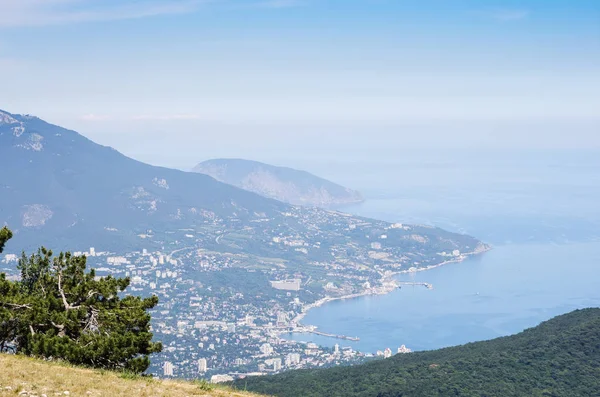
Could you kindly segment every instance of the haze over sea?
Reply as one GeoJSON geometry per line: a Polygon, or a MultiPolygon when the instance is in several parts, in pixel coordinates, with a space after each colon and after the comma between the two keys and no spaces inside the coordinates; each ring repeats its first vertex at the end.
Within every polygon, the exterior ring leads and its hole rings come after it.
{"type": "Polygon", "coordinates": [[[353,163],[313,164],[313,168],[328,177],[362,191],[368,199],[362,204],[344,208],[347,212],[397,222],[430,224],[473,235],[494,246],[494,250],[459,264],[452,264],[424,272],[398,276],[401,281],[425,281],[434,285],[434,290],[406,286],[385,296],[370,296],[330,303],[310,311],[303,323],[317,325],[321,331],[360,337],[359,343],[297,333],[292,338],[331,346],[336,343],[367,352],[391,348],[394,352],[402,343],[415,350],[428,350],[516,333],[559,314],[583,307],[600,306],[600,213],[598,206],[600,195],[600,157],[591,150],[541,152],[469,152],[429,155],[403,154],[394,159],[353,163]]]}

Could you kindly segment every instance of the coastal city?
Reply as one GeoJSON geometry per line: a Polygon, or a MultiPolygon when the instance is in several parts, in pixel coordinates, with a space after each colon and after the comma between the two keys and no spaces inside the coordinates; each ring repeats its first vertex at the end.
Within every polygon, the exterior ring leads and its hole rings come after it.
{"type": "MultiPolygon", "coordinates": [[[[270,247],[276,254],[270,257],[236,250],[235,245],[245,241],[241,235],[249,229],[231,230],[225,222],[214,218],[197,228],[180,229],[165,233],[170,239],[161,238],[149,230],[139,235],[141,243],[153,248],[159,240],[164,248],[117,252],[90,248],[72,253],[87,256],[88,268],[94,268],[98,278],[109,275],[130,278],[131,283],[126,293],[141,296],[157,295],[160,304],[152,311],[152,329],[154,339],[163,343],[163,351],[152,357],[151,373],[157,377],[203,378],[218,382],[251,375],[263,375],[291,369],[324,367],[357,363],[411,351],[405,346],[382,346],[377,352],[359,352],[344,343],[358,340],[357,335],[333,335],[301,321],[310,309],[334,300],[373,294],[387,294],[401,285],[392,277],[400,272],[417,271],[464,259],[468,256],[459,249],[468,249],[466,245],[440,237],[448,251],[431,253],[422,242],[434,240],[437,229],[365,220],[329,211],[318,210],[323,222],[302,228],[308,232],[285,235],[278,227],[261,229],[270,247]],[[361,237],[342,244],[335,239],[335,231],[342,228],[361,237]],[[310,342],[312,334],[333,337],[331,346],[321,346],[310,342]],[[421,249],[402,247],[401,241],[409,241],[421,249]],[[303,342],[291,339],[291,334],[302,335],[303,342]],[[327,241],[324,225],[332,231],[327,241]],[[325,262],[323,255],[331,258],[325,262]]],[[[18,255],[8,253],[2,260],[2,270],[14,278],[18,255]]],[[[303,218],[300,208],[297,214],[284,214],[296,222],[305,222],[316,217],[303,218]]],[[[274,225],[270,219],[262,223],[274,225]]]]}
{"type": "Polygon", "coordinates": [[[0,397],[464,397],[469,396],[600,397],[600,0],[395,1],[383,0],[0,0],[0,333],[0,397]]]}

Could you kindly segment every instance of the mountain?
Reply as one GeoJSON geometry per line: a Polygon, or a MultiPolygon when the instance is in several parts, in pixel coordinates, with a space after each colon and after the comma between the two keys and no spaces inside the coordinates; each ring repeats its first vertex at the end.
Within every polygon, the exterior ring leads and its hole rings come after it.
{"type": "Polygon", "coordinates": [[[304,205],[326,207],[343,204],[357,203],[364,200],[360,193],[319,177],[307,172],[285,167],[280,167],[243,159],[215,159],[200,163],[191,171],[209,175],[217,180],[264,196],[295,205],[304,205]]]}
{"type": "MultiPolygon", "coordinates": [[[[259,372],[261,363],[260,348],[264,340],[272,340],[274,332],[302,331],[309,326],[299,322],[313,305],[337,298],[390,292],[397,287],[394,274],[462,260],[489,248],[475,238],[424,225],[408,225],[364,218],[316,207],[292,206],[218,181],[207,175],[156,167],[133,160],[108,147],[101,146],[74,132],[33,117],[0,112],[0,226],[7,224],[14,233],[0,261],[0,272],[14,278],[18,277],[15,254],[43,245],[56,251],[68,250],[79,255],[85,253],[88,265],[100,276],[132,277],[132,293],[143,296],[156,295],[160,301],[153,315],[153,330],[155,337],[169,347],[153,360],[152,374],[161,374],[161,363],[170,362],[177,365],[176,377],[197,377],[199,358],[211,360],[211,375],[230,372],[234,365],[245,371],[259,372]],[[216,343],[210,353],[198,349],[198,338],[208,338],[216,343]],[[251,333],[259,338],[247,338],[251,333]]],[[[273,347],[278,353],[289,354],[298,348],[295,344],[283,343],[273,347]]],[[[351,360],[362,360],[357,354],[351,360]]]]}
{"type": "Polygon", "coordinates": [[[214,385],[202,382],[188,382],[137,377],[124,373],[86,369],[70,366],[63,363],[38,360],[22,356],[0,354],[0,395],[39,396],[109,396],[155,396],[170,397],[191,396],[214,397],[250,397],[258,395],[231,390],[219,385],[214,385]]]}
{"type": "MultiPolygon", "coordinates": [[[[33,248],[43,243],[57,249],[86,249],[91,246],[124,254],[140,248],[161,249],[168,245],[176,249],[195,247],[214,251],[291,262],[301,270],[312,263],[318,269],[328,266],[355,270],[358,279],[367,280],[365,271],[369,270],[375,278],[380,279],[386,270],[395,271],[402,267],[424,267],[452,259],[460,259],[464,253],[478,253],[487,247],[474,238],[426,226],[402,225],[357,217],[313,207],[296,207],[220,182],[207,175],[152,166],[129,158],[109,147],[99,145],[77,133],[46,122],[34,116],[12,114],[0,111],[0,157],[2,164],[0,179],[0,225],[7,224],[16,234],[10,245],[20,250],[33,248]],[[461,252],[448,259],[446,252],[461,252]]],[[[289,276],[294,277],[293,267],[288,267],[289,276]]]]}
{"type": "Polygon", "coordinates": [[[0,224],[7,224],[12,227],[21,241],[32,241],[42,234],[56,238],[65,243],[97,244],[105,240],[117,242],[129,239],[134,235],[158,228],[169,229],[200,222],[208,218],[235,216],[243,221],[253,217],[258,213],[278,213],[288,209],[286,205],[219,182],[208,176],[152,166],[133,160],[108,147],[98,145],[77,133],[48,123],[36,117],[17,115],[0,111],[0,155],[3,165],[0,180],[0,224]]]}
{"type": "Polygon", "coordinates": [[[312,207],[292,206],[218,181],[207,175],[152,166],[129,158],[109,147],[99,145],[77,133],[28,115],[18,115],[0,111],[0,157],[2,164],[0,179],[0,225],[8,225],[15,234],[10,246],[29,251],[43,243],[57,250],[82,250],[92,247],[124,255],[143,248],[180,251],[195,248],[244,257],[239,265],[248,269],[266,260],[269,265],[258,268],[265,272],[269,269],[270,277],[308,277],[319,290],[330,281],[341,287],[335,290],[338,295],[363,291],[365,281],[378,284],[392,272],[411,267],[426,267],[450,260],[460,260],[473,253],[484,251],[487,247],[475,238],[427,226],[392,224],[312,207]],[[273,263],[289,263],[274,267],[273,263]]]}
{"type": "Polygon", "coordinates": [[[421,251],[414,259],[421,267],[434,263],[440,258],[430,255],[434,252],[459,250],[466,253],[481,250],[481,243],[472,237],[450,233],[436,228],[416,226],[390,229],[390,223],[365,219],[316,208],[295,207],[218,181],[207,175],[153,166],[131,159],[111,148],[99,145],[77,133],[46,122],[34,116],[12,114],[0,110],[0,155],[3,165],[0,177],[0,223],[9,225],[16,234],[12,244],[20,248],[34,248],[42,242],[58,249],[71,249],[95,246],[122,252],[143,246],[150,248],[186,240],[207,249],[305,262],[347,258],[355,260],[399,266],[393,257],[404,258],[406,252],[421,251]],[[382,247],[398,251],[393,255],[387,254],[375,259],[368,254],[372,240],[385,234],[386,240],[382,247]]]}
{"type": "Polygon", "coordinates": [[[391,358],[353,367],[340,367],[322,370],[307,370],[291,371],[270,377],[248,378],[236,382],[235,386],[276,396],[345,396],[378,396],[382,397],[419,396],[561,396],[569,397],[600,395],[600,308],[575,311],[552,319],[516,335],[439,350],[397,355],[391,358]]]}

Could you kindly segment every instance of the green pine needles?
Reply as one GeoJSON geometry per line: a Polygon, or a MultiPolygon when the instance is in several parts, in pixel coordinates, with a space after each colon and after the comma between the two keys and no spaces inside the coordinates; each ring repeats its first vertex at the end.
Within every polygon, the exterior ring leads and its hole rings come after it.
{"type": "Polygon", "coordinates": [[[12,238],[12,233],[7,227],[3,227],[0,231],[0,254],[2,253],[6,242],[11,238],[12,238]]]}
{"type": "MultiPolygon", "coordinates": [[[[7,280],[5,274],[0,274],[0,352],[10,352],[51,359],[61,359],[74,364],[106,369],[127,371],[135,374],[144,373],[150,364],[149,355],[162,351],[162,344],[153,342],[150,327],[151,315],[147,312],[158,304],[157,296],[143,299],[139,297],[127,296],[122,298],[118,295],[129,286],[130,280],[111,277],[96,277],[93,269],[86,273],[86,257],[62,253],[55,257],[50,250],[42,248],[28,258],[24,253],[17,266],[21,273],[20,281],[7,280]]],[[[0,232],[0,253],[12,234],[5,227],[0,232]]]]}

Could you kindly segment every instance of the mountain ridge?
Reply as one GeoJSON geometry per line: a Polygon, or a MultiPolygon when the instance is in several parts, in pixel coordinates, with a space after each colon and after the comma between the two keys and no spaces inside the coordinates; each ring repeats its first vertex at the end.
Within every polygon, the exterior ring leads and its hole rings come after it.
{"type": "MultiPolygon", "coordinates": [[[[161,213],[161,198],[168,196],[174,183],[184,191],[180,196],[197,194],[197,206],[216,214],[225,207],[228,197],[242,201],[242,205],[252,204],[253,208],[269,211],[283,211],[287,209],[286,205],[219,182],[208,176],[149,165],[123,155],[113,148],[97,144],[77,132],[48,123],[36,117],[17,115],[0,110],[0,155],[17,173],[5,173],[0,184],[0,189],[8,191],[19,198],[3,205],[0,211],[0,221],[20,227],[13,227],[17,238],[27,228],[37,228],[52,225],[56,212],[69,219],[70,223],[62,222],[61,227],[71,227],[80,222],[89,222],[90,214],[83,214],[76,211],[67,211],[65,207],[75,210],[82,205],[68,195],[78,189],[86,189],[92,194],[86,195],[87,199],[94,199],[94,195],[104,196],[94,186],[102,184],[110,186],[138,201],[138,212],[145,212],[164,221],[174,221],[178,212],[161,213]],[[25,178],[37,186],[34,192],[13,188],[19,185],[18,178],[25,178]],[[40,163],[36,168],[41,174],[18,175],[18,171],[36,162],[40,163]],[[43,202],[43,198],[62,201],[66,206],[51,209],[43,202]],[[118,174],[126,168],[132,177],[132,185],[118,174]],[[195,181],[201,189],[188,186],[182,180],[195,181]],[[79,176],[83,173],[87,174],[87,182],[79,176]],[[211,194],[200,195],[203,189],[211,194]]],[[[130,222],[143,225],[147,219],[126,209],[128,203],[120,202],[120,213],[128,212],[130,222]]],[[[104,227],[118,229],[124,227],[123,222],[110,222],[117,218],[106,213],[102,220],[109,222],[104,227]]],[[[97,200],[96,210],[102,210],[102,204],[121,197],[104,197],[97,200]]],[[[194,212],[194,203],[187,203],[187,210],[194,212]]],[[[238,204],[230,202],[227,206],[231,209],[238,204]]],[[[93,227],[98,227],[97,220],[93,222],[93,227]]],[[[139,227],[142,232],[147,227],[139,227]]]]}
{"type": "MultiPolygon", "coordinates": [[[[99,276],[132,277],[132,293],[158,296],[160,302],[153,318],[154,331],[161,341],[175,344],[179,348],[159,353],[159,362],[180,362],[184,356],[188,363],[198,360],[204,353],[191,349],[197,342],[194,332],[212,335],[213,329],[186,328],[175,340],[171,327],[175,318],[182,324],[190,319],[223,321],[246,325],[233,333],[244,347],[245,370],[261,371],[257,357],[251,352],[258,348],[254,339],[241,338],[250,330],[270,339],[272,335],[269,326],[287,317],[285,328],[302,330],[304,326],[292,322],[318,300],[370,294],[382,294],[398,288],[392,274],[464,260],[489,248],[474,237],[450,232],[435,227],[386,222],[315,207],[294,206],[222,183],[206,175],[151,166],[126,157],[114,149],[98,145],[76,133],[32,117],[3,114],[0,126],[0,157],[4,161],[0,177],[0,225],[7,224],[15,233],[0,263],[0,271],[11,277],[18,277],[16,266],[18,252],[36,250],[41,244],[55,251],[70,251],[77,255],[85,255],[99,276]],[[247,314],[251,312],[256,321],[248,322],[247,314]],[[207,301],[198,307],[198,299],[207,301]]],[[[219,348],[220,362],[211,370],[218,375],[238,360],[239,354],[224,347],[219,348]]],[[[178,376],[193,376],[194,366],[185,365],[178,369],[178,376]]],[[[291,352],[296,346],[278,345],[275,350],[291,352]]],[[[218,331],[219,339],[230,339],[230,331],[218,331]]],[[[151,368],[154,374],[161,371],[157,363],[151,368]]],[[[357,353],[347,360],[362,360],[357,353]]]]}
{"type": "Polygon", "coordinates": [[[358,192],[305,171],[283,166],[278,166],[256,161],[237,158],[220,158],[204,161],[195,166],[191,171],[209,175],[218,180],[258,194],[294,205],[306,205],[326,207],[364,202],[362,195],[358,192]]]}
{"type": "Polygon", "coordinates": [[[598,373],[600,366],[600,308],[589,308],[571,312],[554,318],[514,335],[437,350],[396,355],[391,358],[351,367],[339,367],[321,370],[298,370],[263,378],[248,378],[235,382],[235,386],[280,397],[313,397],[326,395],[333,397],[352,397],[451,396],[563,396],[568,397],[597,395],[600,388],[598,373]]]}
{"type": "Polygon", "coordinates": [[[0,116],[0,157],[5,161],[0,181],[0,224],[9,226],[15,234],[13,244],[26,250],[35,249],[41,241],[63,251],[96,246],[122,252],[137,248],[161,248],[170,242],[181,244],[180,238],[195,238],[196,244],[206,248],[278,258],[331,262],[332,257],[352,262],[377,262],[388,269],[396,261],[408,261],[405,252],[420,253],[412,260],[424,266],[443,260],[429,255],[429,250],[471,252],[482,244],[474,238],[429,227],[403,225],[359,217],[319,208],[294,206],[218,181],[207,175],[154,166],[132,159],[107,146],[99,145],[78,133],[44,121],[36,117],[2,112],[0,116]],[[226,248],[222,245],[224,233],[236,236],[226,248]],[[390,251],[371,255],[367,250],[372,249],[390,251]],[[187,229],[194,230],[194,234],[180,232],[187,229]],[[240,232],[246,237],[239,240],[240,232]]]}

